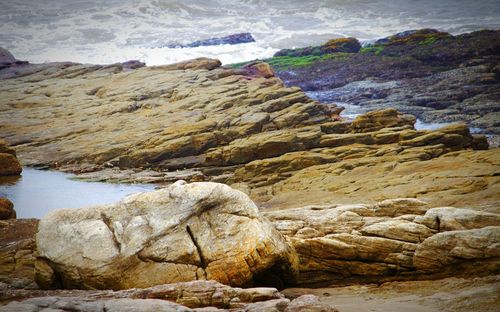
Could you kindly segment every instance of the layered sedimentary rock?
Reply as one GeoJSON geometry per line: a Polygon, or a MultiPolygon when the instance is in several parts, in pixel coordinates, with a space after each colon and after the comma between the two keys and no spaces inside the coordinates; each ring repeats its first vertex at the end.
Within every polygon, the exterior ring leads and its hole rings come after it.
{"type": "Polygon", "coordinates": [[[68,288],[119,289],[149,286],[182,281],[201,280],[216,280],[228,285],[243,286],[265,284],[280,287],[295,281],[297,270],[297,259],[294,250],[268,220],[262,217],[254,203],[243,193],[222,184],[201,182],[189,184],[179,181],[168,188],[148,193],[133,195],[114,205],[74,209],[61,210],[50,213],[41,220],[37,235],[37,245],[40,256],[36,264],[38,285],[45,288],[58,287],[68,288]]]}
{"type": "Polygon", "coordinates": [[[35,273],[35,266],[36,250],[35,235],[37,230],[38,220],[32,219],[11,219],[7,220],[0,220],[0,288],[38,288],[34,281],[35,273]]]}
{"type": "Polygon", "coordinates": [[[127,70],[119,64],[105,66],[72,64],[44,64],[43,68],[32,65],[3,81],[1,86],[3,110],[0,119],[2,126],[1,136],[14,146],[23,162],[29,165],[42,165],[79,173],[85,180],[172,183],[178,180],[223,182],[245,191],[263,207],[279,208],[295,206],[299,199],[305,204],[375,202],[388,198],[413,197],[428,201],[437,206],[451,205],[461,207],[468,205],[485,210],[494,210],[499,204],[499,162],[497,150],[490,150],[484,137],[472,135],[466,126],[456,125],[434,131],[415,131],[414,118],[391,109],[368,113],[349,123],[339,117],[340,107],[314,102],[297,87],[286,88],[266,63],[254,62],[240,69],[221,67],[218,60],[202,58],[176,64],[127,70]]]}
{"type": "Polygon", "coordinates": [[[276,57],[265,60],[273,66],[278,76],[291,86],[300,86],[316,99],[329,103],[354,105],[361,112],[388,107],[393,107],[403,112],[415,115],[425,122],[466,122],[479,131],[493,135],[495,144],[499,144],[499,90],[500,32],[486,30],[456,36],[430,29],[424,29],[403,32],[380,40],[353,53],[330,53],[316,57],[304,56],[301,51],[320,51],[322,46],[293,50],[285,50],[276,57]]]}
{"type": "Polygon", "coordinates": [[[279,231],[289,238],[299,256],[300,284],[304,285],[339,284],[370,281],[377,282],[399,279],[433,278],[465,274],[498,274],[500,267],[500,214],[448,207],[429,208],[427,204],[415,199],[384,200],[374,205],[354,205],[312,206],[265,213],[276,226],[279,231]]]}

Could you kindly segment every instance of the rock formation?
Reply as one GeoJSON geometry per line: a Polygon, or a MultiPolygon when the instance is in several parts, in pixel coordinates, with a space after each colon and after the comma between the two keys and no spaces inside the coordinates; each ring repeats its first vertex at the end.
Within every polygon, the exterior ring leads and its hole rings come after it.
{"type": "Polygon", "coordinates": [[[0,197],[0,220],[9,219],[15,219],[16,217],[16,211],[14,210],[14,206],[12,202],[8,199],[4,197],[0,197]]]}
{"type": "Polygon", "coordinates": [[[9,219],[7,220],[0,220],[0,289],[7,288],[39,288],[34,281],[35,273],[35,264],[36,250],[35,235],[37,230],[38,220],[32,219],[9,219]]]}
{"type": "Polygon", "coordinates": [[[180,181],[167,188],[158,191],[133,195],[114,205],[62,210],[50,213],[41,220],[37,235],[37,245],[40,256],[36,264],[37,283],[44,288],[54,287],[100,289],[123,289],[202,279],[216,280],[227,285],[244,286],[264,284],[282,287],[295,281],[297,270],[297,259],[294,251],[268,220],[261,217],[255,204],[243,193],[222,184],[201,182],[189,184],[180,181]]]}
{"type": "Polygon", "coordinates": [[[222,37],[212,38],[201,40],[195,41],[188,44],[169,44],[165,47],[174,48],[190,48],[204,46],[211,46],[227,44],[233,45],[238,44],[255,42],[255,40],[251,34],[252,33],[237,33],[239,34],[234,34],[222,37]]]}
{"type": "Polygon", "coordinates": [[[340,107],[314,102],[297,87],[286,88],[267,63],[255,62],[239,69],[220,67],[220,61],[203,58],[175,64],[126,70],[119,64],[105,66],[70,64],[44,64],[43,68],[20,70],[17,79],[4,79],[0,87],[5,113],[0,115],[3,137],[15,146],[20,157],[26,165],[41,165],[78,173],[85,180],[172,183],[177,180],[222,182],[245,191],[262,207],[294,207],[298,199],[308,204],[374,202],[389,198],[416,197],[438,206],[457,206],[470,205],[490,209],[498,205],[498,154],[495,150],[475,151],[488,148],[484,137],[472,135],[466,127],[458,125],[435,131],[415,131],[413,117],[388,109],[361,116],[352,123],[340,119],[340,107]],[[459,174],[452,168],[461,168],[459,174]]]}
{"type": "Polygon", "coordinates": [[[13,302],[3,307],[2,311],[18,311],[22,310],[41,311],[46,308],[68,310],[80,312],[93,311],[140,311],[245,311],[278,311],[293,312],[300,311],[323,312],[336,312],[333,308],[319,301],[317,296],[309,295],[304,295],[291,300],[287,299],[274,288],[252,288],[246,289],[234,288],[211,281],[195,281],[191,282],[163,285],[142,289],[133,289],[118,291],[65,291],[61,290],[55,291],[33,291],[29,292],[23,291],[7,291],[1,299],[5,300],[10,296],[19,300],[29,296],[36,297],[31,299],[26,299],[20,302],[13,302]]]}
{"type": "Polygon", "coordinates": [[[282,78],[288,86],[299,86],[311,96],[323,102],[353,105],[363,112],[389,107],[414,115],[426,122],[465,122],[483,133],[494,135],[492,139],[496,146],[500,144],[499,135],[499,89],[500,31],[485,30],[456,36],[430,29],[423,29],[404,32],[379,40],[373,44],[365,46],[355,53],[329,53],[311,57],[312,51],[320,52],[320,47],[283,51],[273,58],[264,60],[272,65],[278,77],[282,78]],[[307,51],[306,55],[297,52],[307,51]]]}
{"type": "Polygon", "coordinates": [[[317,285],[346,284],[356,282],[380,282],[392,280],[417,279],[421,277],[432,278],[465,274],[490,275],[499,274],[500,248],[500,214],[481,212],[475,210],[444,207],[430,209],[426,203],[415,199],[384,200],[374,205],[355,205],[311,206],[265,213],[283,234],[289,238],[299,256],[300,285],[317,285]]]}
{"type": "Polygon", "coordinates": [[[0,139],[0,176],[18,175],[22,172],[22,168],[16,156],[15,150],[7,146],[7,142],[0,139]]]}
{"type": "Polygon", "coordinates": [[[314,56],[318,56],[327,54],[343,52],[344,53],[356,53],[361,49],[361,45],[357,39],[351,37],[349,38],[342,38],[334,39],[330,40],[323,45],[319,46],[302,48],[296,49],[285,49],[281,50],[274,54],[275,57],[285,56],[290,57],[314,56]]]}

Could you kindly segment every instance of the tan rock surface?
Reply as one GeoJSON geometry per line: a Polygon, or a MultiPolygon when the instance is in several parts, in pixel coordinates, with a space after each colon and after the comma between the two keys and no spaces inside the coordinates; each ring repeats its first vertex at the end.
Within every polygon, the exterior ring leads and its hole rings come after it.
{"type": "Polygon", "coordinates": [[[6,287],[21,288],[38,288],[34,282],[35,272],[35,263],[36,251],[35,234],[37,230],[38,220],[32,219],[11,219],[7,220],[0,220],[0,284],[6,287]]]}
{"type": "Polygon", "coordinates": [[[415,199],[385,200],[376,204],[307,206],[299,208],[264,213],[291,242],[299,256],[300,277],[298,283],[304,285],[324,285],[362,282],[430,278],[468,274],[479,275],[496,274],[500,273],[500,215],[475,210],[446,207],[429,209],[425,203],[415,199]]]}
{"type": "Polygon", "coordinates": [[[0,136],[15,146],[21,160],[28,165],[48,165],[64,170],[85,174],[82,178],[89,180],[136,181],[162,183],[171,183],[180,178],[189,181],[210,181],[227,183],[246,192],[263,207],[280,208],[293,207],[299,199],[304,204],[320,204],[366,202],[372,203],[388,198],[410,197],[419,198],[438,206],[470,207],[493,211],[500,205],[499,173],[500,163],[498,149],[477,151],[471,149],[486,149],[484,137],[473,137],[465,126],[456,125],[434,131],[414,131],[414,118],[391,109],[365,114],[350,123],[339,120],[340,109],[334,105],[323,105],[310,99],[298,88],[286,88],[265,63],[253,63],[242,69],[221,68],[217,60],[197,59],[176,64],[127,70],[120,64],[107,65],[49,64],[20,72],[20,77],[1,80],[2,107],[0,136]]]}
{"type": "Polygon", "coordinates": [[[116,204],[78,209],[63,209],[48,214],[40,222],[37,238],[37,245],[40,256],[36,263],[37,281],[42,288],[61,287],[65,288],[120,289],[149,286],[182,281],[213,279],[228,285],[245,286],[262,283],[279,287],[294,282],[297,272],[297,259],[294,250],[268,220],[262,217],[254,203],[243,193],[222,184],[201,182],[189,184],[180,181],[165,189],[133,195],[116,204]]]}

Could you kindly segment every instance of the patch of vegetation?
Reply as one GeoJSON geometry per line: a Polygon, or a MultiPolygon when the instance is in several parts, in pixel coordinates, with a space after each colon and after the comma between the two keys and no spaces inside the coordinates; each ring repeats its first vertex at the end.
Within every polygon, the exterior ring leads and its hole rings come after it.
{"type": "MultiPolygon", "coordinates": [[[[270,58],[262,60],[272,66],[276,70],[284,70],[296,68],[305,67],[310,65],[318,61],[323,61],[332,59],[341,61],[348,60],[355,54],[353,53],[340,53],[335,53],[319,55],[293,56],[277,56],[270,58]]],[[[225,66],[227,66],[235,69],[240,68],[251,62],[242,62],[240,63],[229,64],[225,66]]]]}
{"type": "Polygon", "coordinates": [[[377,55],[381,54],[384,49],[384,46],[382,45],[375,45],[373,46],[368,46],[361,48],[360,53],[372,53],[376,55],[377,55]]]}

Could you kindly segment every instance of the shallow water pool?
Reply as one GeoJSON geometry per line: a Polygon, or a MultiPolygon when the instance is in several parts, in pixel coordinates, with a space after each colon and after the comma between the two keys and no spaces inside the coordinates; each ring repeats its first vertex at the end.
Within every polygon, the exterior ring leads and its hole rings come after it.
{"type": "Polygon", "coordinates": [[[8,198],[14,203],[14,207],[17,213],[17,218],[40,218],[50,211],[62,208],[77,208],[101,204],[106,204],[115,202],[130,194],[141,192],[145,192],[154,190],[155,186],[151,184],[118,184],[98,182],[84,182],[70,179],[74,175],[55,171],[38,170],[31,168],[24,168],[21,177],[0,177],[0,195],[8,198]]]}

